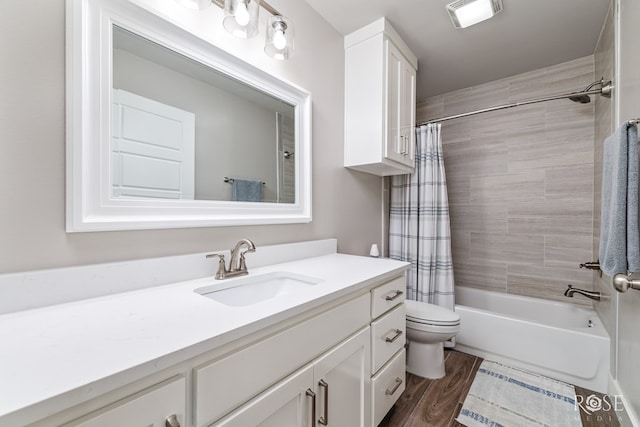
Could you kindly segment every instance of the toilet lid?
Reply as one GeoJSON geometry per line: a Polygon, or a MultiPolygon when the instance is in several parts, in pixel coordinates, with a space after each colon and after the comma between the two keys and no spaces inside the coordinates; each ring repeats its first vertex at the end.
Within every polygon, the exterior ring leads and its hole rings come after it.
{"type": "Polygon", "coordinates": [[[455,312],[436,305],[417,301],[407,300],[405,301],[406,309],[406,316],[407,320],[414,322],[427,324],[447,326],[460,325],[460,316],[455,312]]]}

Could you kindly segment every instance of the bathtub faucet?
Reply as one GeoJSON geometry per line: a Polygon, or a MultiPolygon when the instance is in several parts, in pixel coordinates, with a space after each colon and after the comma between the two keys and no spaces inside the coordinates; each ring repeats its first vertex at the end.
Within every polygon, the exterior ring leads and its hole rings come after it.
{"type": "Polygon", "coordinates": [[[601,292],[582,290],[584,289],[573,288],[572,285],[568,285],[568,289],[564,292],[564,296],[569,297],[573,297],[574,293],[577,293],[582,295],[593,300],[600,301],[601,299],[601,292]]]}

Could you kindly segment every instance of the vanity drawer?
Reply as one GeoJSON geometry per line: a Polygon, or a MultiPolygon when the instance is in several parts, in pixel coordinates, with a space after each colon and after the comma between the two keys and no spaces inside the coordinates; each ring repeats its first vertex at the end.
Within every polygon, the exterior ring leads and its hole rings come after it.
{"type": "Polygon", "coordinates": [[[405,299],[406,279],[404,275],[403,275],[384,284],[372,290],[371,309],[371,317],[376,318],[397,305],[403,303],[405,299]]]}
{"type": "Polygon", "coordinates": [[[165,426],[170,418],[174,417],[176,421],[185,425],[186,406],[186,379],[182,376],[177,376],[147,389],[143,390],[100,410],[91,413],[81,418],[64,425],[63,427],[95,427],[127,425],[148,426],[165,426]]]}
{"type": "Polygon", "coordinates": [[[371,323],[372,353],[371,374],[375,373],[399,350],[404,347],[406,340],[406,314],[405,305],[403,304],[371,323]]]}
{"type": "Polygon", "coordinates": [[[213,422],[286,376],[369,323],[370,294],[366,294],[346,303],[220,359],[195,368],[194,372],[195,384],[195,418],[197,427],[213,422]]]}
{"type": "Polygon", "coordinates": [[[405,373],[405,348],[398,352],[388,364],[376,375],[372,379],[372,414],[374,422],[373,425],[377,426],[400,396],[405,389],[406,380],[405,373]]]}

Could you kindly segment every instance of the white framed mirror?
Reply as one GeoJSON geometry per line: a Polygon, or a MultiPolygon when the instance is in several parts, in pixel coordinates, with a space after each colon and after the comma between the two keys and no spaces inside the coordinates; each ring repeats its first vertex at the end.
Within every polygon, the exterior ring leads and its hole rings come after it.
{"type": "Polygon", "coordinates": [[[307,91],[253,66],[126,0],[67,0],[67,232],[293,223],[311,222],[311,96],[307,91]]]}

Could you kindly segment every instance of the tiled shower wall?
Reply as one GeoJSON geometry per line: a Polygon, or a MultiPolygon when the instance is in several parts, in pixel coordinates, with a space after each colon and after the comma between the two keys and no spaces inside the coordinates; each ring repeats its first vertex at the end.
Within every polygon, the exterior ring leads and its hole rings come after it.
{"type": "MultiPolygon", "coordinates": [[[[443,122],[442,135],[452,228],[452,246],[456,285],[590,305],[590,300],[577,296],[571,300],[562,295],[568,284],[585,289],[592,289],[592,272],[579,269],[579,263],[593,260],[594,138],[594,103],[578,104],[565,99],[525,106],[443,122]]],[[[418,103],[417,122],[517,101],[580,90],[594,81],[594,55],[561,64],[430,98],[418,103]]]]}

